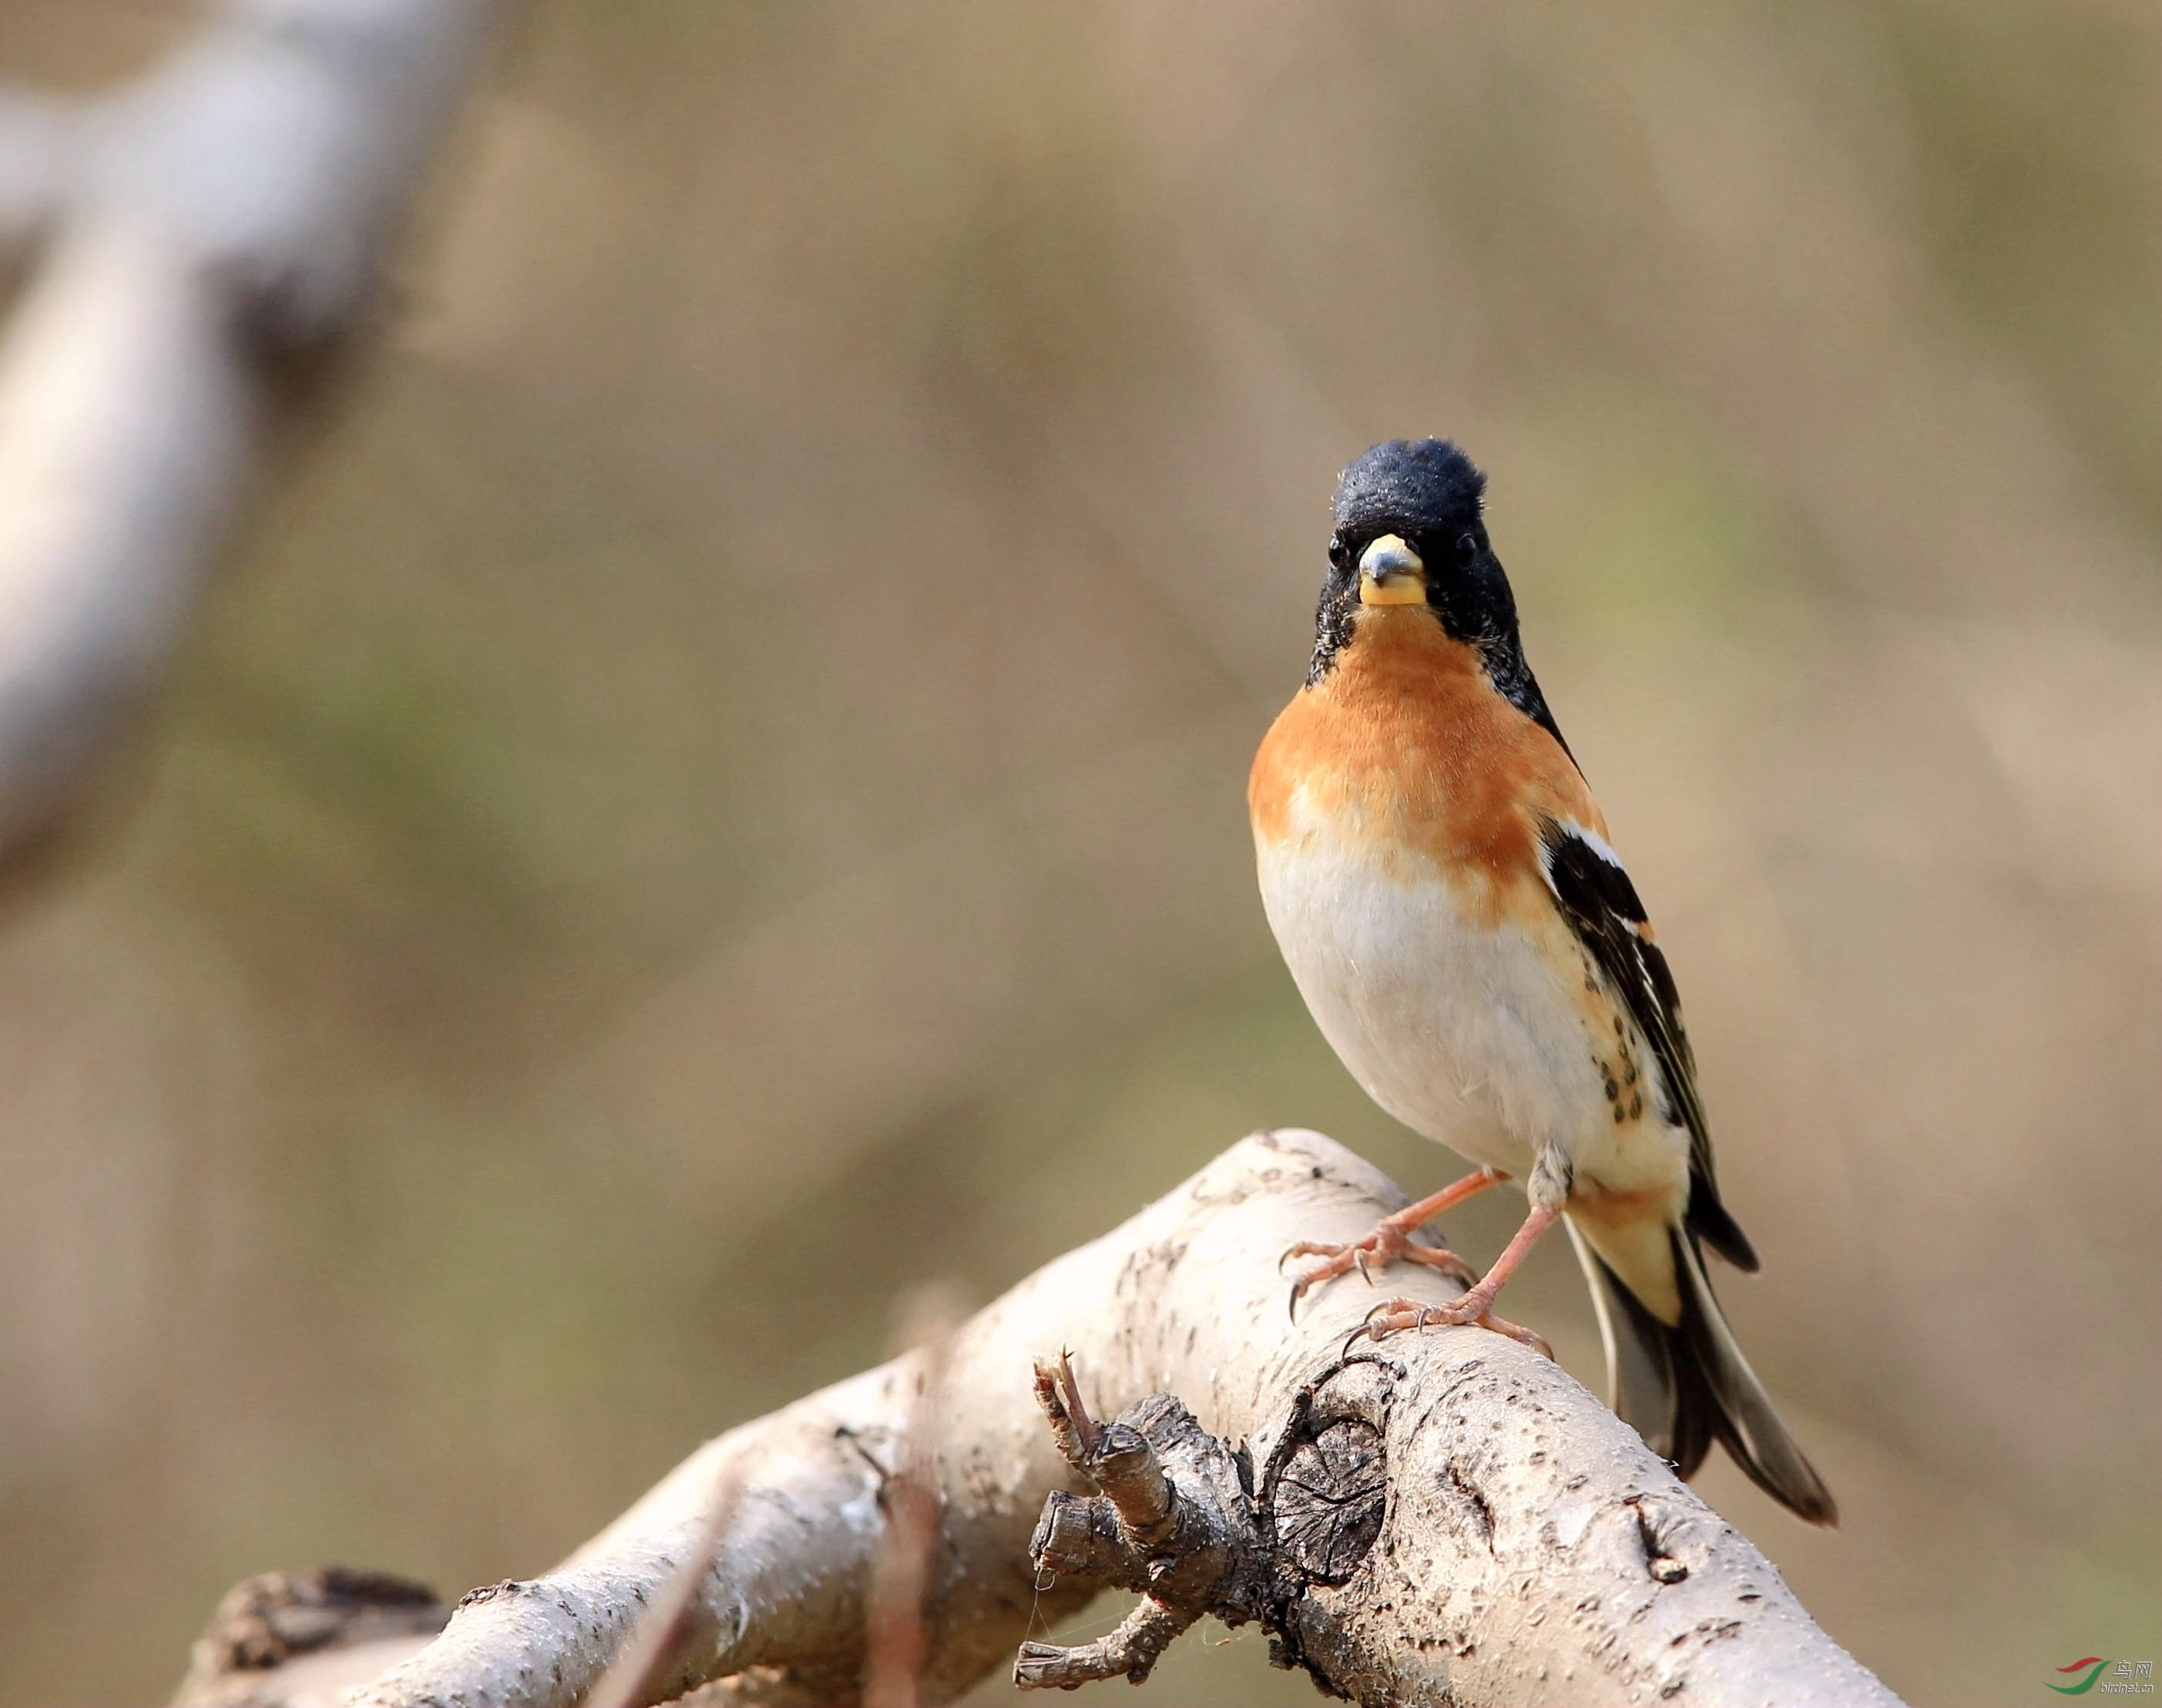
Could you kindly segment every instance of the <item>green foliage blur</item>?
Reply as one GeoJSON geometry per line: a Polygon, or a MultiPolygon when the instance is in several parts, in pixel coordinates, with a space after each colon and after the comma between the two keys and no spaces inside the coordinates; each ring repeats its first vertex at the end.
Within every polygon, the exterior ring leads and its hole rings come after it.
{"type": "MultiPolygon", "coordinates": [[[[1369,1106],[1305,1019],[1254,896],[1241,791],[1252,745],[1302,674],[1334,473],[1375,438],[1443,431],[1483,462],[1533,659],[1669,945],[1688,1000],[1730,1201],[1767,1263],[1723,1287],[1743,1340],[1842,1500],[1844,1532],[1807,1533],[1722,1466],[1701,1481],[1838,1637],[1916,1704],[2027,1700],[2067,1656],[2155,1649],[2162,1451],[2155,1303],[2162,1017],[2162,10],[2133,0],[1143,6],[979,0],[537,0],[506,30],[408,246],[379,339],[337,405],[287,450],[199,618],[178,677],[63,866],[10,898],[0,958],[0,1702],[104,1707],[161,1699],[217,1596],[247,1573],[340,1559],[463,1586],[545,1569],[707,1435],[882,1356],[896,1293],[942,1278],[982,1299],[1161,1193],[1251,1126],[1321,1126],[1424,1190],[1451,1164],[1369,1106]]],[[[194,21],[179,0],[5,0],[0,76],[86,89],[149,62],[194,21]]],[[[1315,1700],[1245,1640],[1184,1642],[1136,1701],[1261,1704],[1315,1700]]],[[[1512,1296],[1595,1386],[1599,1352],[1580,1282],[1557,1244],[1512,1296]]],[[[1458,1245],[1490,1257],[1512,1216],[1498,1202],[1450,1222],[1458,1245]]]]}

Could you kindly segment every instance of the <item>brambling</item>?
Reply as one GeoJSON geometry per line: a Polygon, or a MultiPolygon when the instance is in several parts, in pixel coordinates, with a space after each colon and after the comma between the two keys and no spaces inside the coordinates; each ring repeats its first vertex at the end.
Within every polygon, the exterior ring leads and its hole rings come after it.
{"type": "Polygon", "coordinates": [[[1301,1244],[1286,1256],[1323,1259],[1297,1282],[1292,1297],[1350,1271],[1410,1260],[1457,1274],[1469,1290],[1445,1307],[1392,1298],[1368,1319],[1373,1336],[1431,1324],[1478,1323],[1539,1345],[1537,1336],[1492,1314],[1496,1296],[1540,1235],[1559,1218],[1567,1227],[1591,1288],[1607,1358],[1611,1405],[1685,1476],[1696,1470],[1716,1439],[1770,1496],[1813,1523],[1836,1523],[1834,1499],[1782,1423],[1726,1323],[1705,1273],[1703,1246],[1752,1272],[1759,1260],[1717,1194],[1710,1136],[1673,976],[1595,801],[1525,661],[1511,589],[1483,523],[1484,477],[1454,444],[1430,440],[1378,444],[1342,475],[1308,679],[1261,744],[1248,793],[1265,910],[1294,979],[1324,1035],[1369,1094],[1396,1119],[1481,1165],[1475,1173],[1392,1215],[1351,1246],[1301,1244]],[[1523,1183],[1530,1212],[1483,1280],[1451,1251],[1410,1241],[1413,1231],[1446,1209],[1507,1179],[1523,1183]]]}

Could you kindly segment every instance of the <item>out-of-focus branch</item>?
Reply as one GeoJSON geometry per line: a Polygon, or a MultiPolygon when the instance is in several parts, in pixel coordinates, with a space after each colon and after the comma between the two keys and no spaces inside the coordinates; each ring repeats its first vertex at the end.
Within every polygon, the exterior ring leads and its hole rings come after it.
{"type": "Polygon", "coordinates": [[[29,245],[21,287],[0,344],[0,858],[19,849],[60,823],[165,656],[258,448],[262,399],[278,358],[348,327],[371,291],[386,237],[452,107],[491,0],[228,0],[201,37],[140,83],[74,112],[19,94],[0,98],[0,244],[29,245]]]}
{"type": "Polygon", "coordinates": [[[57,204],[63,192],[68,145],[72,135],[72,112],[67,104],[20,88],[0,86],[0,267],[9,264],[18,246],[33,234],[57,204]]]}
{"type": "MultiPolygon", "coordinates": [[[[697,1591],[671,1620],[668,1653],[640,1674],[645,1703],[697,1689],[700,1704],[857,1702],[894,1469],[914,1459],[933,1496],[934,1544],[922,1550],[920,1701],[947,1700],[1013,1656],[1035,1610],[1056,1621],[1107,1586],[1141,1591],[1136,1611],[1111,1637],[1074,1650],[1029,1644],[1016,1669],[1024,1684],[1065,1685],[1145,1671],[1201,1613],[1264,1626],[1277,1661],[1360,1703],[1762,1704],[1801,1708],[1896,1708],[1895,1698],[1814,1624],[1761,1552],[1706,1508],[1631,1431],[1555,1365],[1515,1341],[1474,1328],[1427,1330],[1345,1350],[1373,1294],[1340,1283],[1287,1322],[1274,1257],[1297,1238],[1352,1238],[1404,1199],[1378,1173],[1320,1135],[1287,1131],[1251,1137],[1123,1226],[1043,1269],[942,1340],[710,1442],[601,1535],[553,1572],[467,1596],[441,1635],[349,1699],[351,1708],[574,1708],[689,1567],[697,1591]],[[726,1476],[739,1491],[717,1538],[710,1491],[726,1476]],[[935,1386],[942,1397],[927,1426],[918,1394],[935,1386]]],[[[1449,1283],[1426,1270],[1388,1278],[1415,1296],[1446,1298],[1449,1283]]],[[[255,1701],[282,1704],[274,1676],[258,1678],[255,1701]]]]}

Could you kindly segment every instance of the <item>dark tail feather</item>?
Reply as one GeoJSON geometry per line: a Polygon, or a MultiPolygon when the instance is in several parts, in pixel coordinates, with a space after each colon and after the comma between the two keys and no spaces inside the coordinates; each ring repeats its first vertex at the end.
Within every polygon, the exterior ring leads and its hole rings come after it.
{"type": "Polygon", "coordinates": [[[1687,1227],[1723,1258],[1746,1273],[1757,1273],[1761,1263],[1747,1236],[1721,1203],[1705,1176],[1693,1180],[1686,1220],[1687,1227]]]}
{"type": "Polygon", "coordinates": [[[1571,1235],[1591,1288],[1608,1355],[1613,1408],[1661,1456],[1673,1462],[1685,1479],[1698,1470],[1715,1439],[1723,1445],[1747,1476],[1774,1499],[1810,1523],[1832,1527],[1838,1522],[1836,1502],[1784,1426],[1736,1343],[1705,1276],[1694,1238],[1675,1230],[1671,1240],[1683,1315],[1678,1326],[1668,1327],[1652,1314],[1571,1225],[1571,1235]]]}

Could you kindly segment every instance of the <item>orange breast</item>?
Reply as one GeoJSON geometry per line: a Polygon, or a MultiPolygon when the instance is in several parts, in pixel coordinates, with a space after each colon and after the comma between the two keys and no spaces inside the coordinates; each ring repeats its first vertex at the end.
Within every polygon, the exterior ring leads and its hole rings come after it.
{"type": "Polygon", "coordinates": [[[1425,607],[1374,607],[1360,610],[1353,637],[1321,682],[1302,690],[1278,717],[1259,749],[1250,778],[1249,805],[1256,839],[1271,844],[1317,829],[1403,864],[1405,878],[1439,872],[1474,909],[1490,918],[1536,900],[1522,891],[1527,880],[1543,893],[1537,859],[1538,818],[1563,817],[1605,835],[1604,822],[1580,774],[1554,737],[1496,691],[1473,647],[1451,639],[1425,607]]]}

